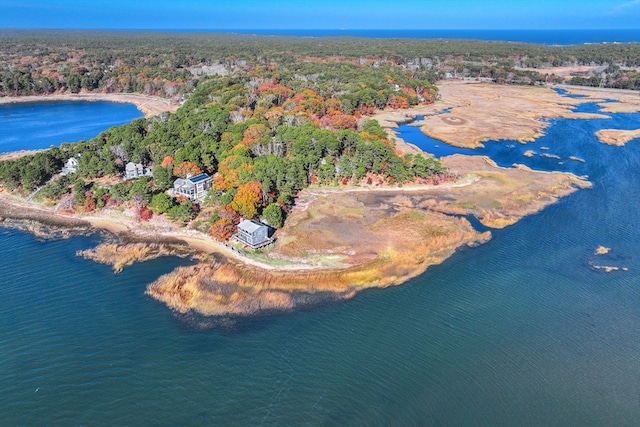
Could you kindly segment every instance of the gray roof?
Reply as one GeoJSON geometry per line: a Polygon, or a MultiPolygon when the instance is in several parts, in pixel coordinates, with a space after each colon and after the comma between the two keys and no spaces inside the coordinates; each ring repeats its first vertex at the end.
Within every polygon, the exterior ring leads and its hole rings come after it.
{"type": "Polygon", "coordinates": [[[174,182],[174,187],[181,187],[183,188],[188,187],[192,187],[195,185],[189,180],[181,178],[177,178],[174,182]]]}
{"type": "Polygon", "coordinates": [[[252,234],[257,230],[263,227],[267,226],[256,221],[248,220],[243,220],[238,224],[238,228],[241,229],[250,234],[252,234]]]}

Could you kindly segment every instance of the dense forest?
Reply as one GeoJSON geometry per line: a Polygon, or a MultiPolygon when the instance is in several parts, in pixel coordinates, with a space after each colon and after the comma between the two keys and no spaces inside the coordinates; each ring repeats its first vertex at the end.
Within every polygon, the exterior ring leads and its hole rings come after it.
{"type": "Polygon", "coordinates": [[[36,31],[0,30],[0,96],[43,94],[62,92],[97,91],[104,92],[133,92],[179,99],[184,94],[191,93],[202,75],[231,75],[261,66],[293,70],[302,65],[336,63],[359,65],[399,67],[433,83],[439,79],[451,76],[488,79],[500,83],[529,84],[556,82],[630,89],[640,89],[640,43],[553,46],[519,43],[454,40],[373,39],[344,37],[311,38],[271,37],[210,33],[162,33],[75,31],[36,31]],[[580,65],[601,66],[589,75],[574,75],[570,82],[549,72],[548,68],[580,65]]]}

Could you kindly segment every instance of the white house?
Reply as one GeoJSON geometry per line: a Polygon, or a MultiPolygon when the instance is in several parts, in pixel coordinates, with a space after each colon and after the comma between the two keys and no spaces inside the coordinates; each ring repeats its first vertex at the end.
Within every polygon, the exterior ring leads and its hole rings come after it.
{"type": "Polygon", "coordinates": [[[233,239],[247,245],[252,248],[255,249],[265,246],[273,242],[273,238],[269,238],[269,227],[257,221],[249,220],[243,220],[238,224],[237,228],[238,232],[231,238],[233,239]]]}
{"type": "Polygon", "coordinates": [[[82,155],[78,154],[73,157],[69,158],[63,167],[61,173],[61,175],[66,175],[74,173],[76,173],[79,165],[79,161],[81,156],[82,155]]]}
{"type": "Polygon", "coordinates": [[[172,191],[173,195],[177,196],[181,195],[186,197],[193,201],[203,200],[209,190],[212,186],[212,178],[204,173],[194,177],[189,176],[188,174],[186,178],[179,178],[175,180],[172,191]]]}
{"type": "Polygon", "coordinates": [[[152,176],[152,170],[146,166],[145,166],[140,163],[136,163],[130,162],[125,165],[125,179],[134,179],[139,178],[143,176],[152,176]]]}

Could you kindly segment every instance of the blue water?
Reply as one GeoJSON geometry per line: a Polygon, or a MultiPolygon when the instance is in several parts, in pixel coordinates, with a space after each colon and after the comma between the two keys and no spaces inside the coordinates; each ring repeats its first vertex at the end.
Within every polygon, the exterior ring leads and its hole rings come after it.
{"type": "Polygon", "coordinates": [[[62,101],[64,102],[46,102],[0,105],[0,153],[47,148],[59,145],[64,142],[73,142],[91,139],[110,127],[127,123],[144,115],[132,104],[106,102],[62,101]]]}
{"type": "MultiPolygon", "coordinates": [[[[612,155],[617,154],[621,151],[599,143],[595,132],[601,129],[614,129],[631,130],[640,128],[640,113],[622,114],[604,114],[596,104],[588,103],[577,107],[574,111],[579,112],[601,114],[609,118],[603,119],[577,120],[550,120],[548,128],[544,130],[545,135],[532,142],[524,144],[509,140],[484,142],[484,148],[474,149],[458,148],[429,137],[423,134],[418,126],[407,124],[402,125],[397,128],[398,135],[406,141],[411,143],[426,152],[431,153],[437,158],[455,154],[488,156],[501,167],[510,167],[516,164],[523,164],[535,170],[571,172],[579,176],[592,175],[596,168],[606,168],[612,155]],[[533,157],[524,156],[526,151],[534,151],[533,157]],[[589,164],[584,160],[588,157],[593,157],[589,164]]],[[[631,147],[637,147],[637,139],[629,143],[631,147]]],[[[415,120],[419,123],[421,116],[415,120]]]]}
{"type": "MultiPolygon", "coordinates": [[[[165,306],[144,296],[145,285],[174,267],[190,261],[168,258],[136,265],[115,276],[107,267],[77,258],[75,252],[98,244],[97,236],[45,242],[18,231],[0,228],[0,404],[3,425],[310,425],[589,426],[636,426],[640,413],[640,140],[623,147],[607,147],[593,138],[593,131],[603,126],[633,127],[639,125],[639,115],[613,115],[611,120],[558,120],[548,129],[545,144],[562,158],[570,154],[582,157],[586,163],[550,163],[545,169],[570,169],[590,176],[594,188],[576,193],[506,229],[493,231],[493,240],[479,247],[460,251],[449,260],[402,286],[363,292],[350,301],[214,328],[214,322],[187,316],[174,316],[165,306]],[[589,263],[625,266],[630,271],[606,273],[591,270],[589,263]],[[613,248],[610,254],[600,258],[592,254],[598,244],[613,248]]],[[[530,159],[505,151],[522,163],[530,159]]]]}
{"type": "MultiPolygon", "coordinates": [[[[472,39],[476,40],[518,42],[551,45],[572,45],[592,43],[621,43],[640,42],[640,30],[636,29],[596,30],[382,30],[364,29],[360,30],[296,29],[239,29],[237,30],[214,30],[210,32],[219,32],[266,36],[326,37],[396,38],[439,39],[472,39]]],[[[172,32],[188,31],[186,30],[179,30],[172,32]]]]}

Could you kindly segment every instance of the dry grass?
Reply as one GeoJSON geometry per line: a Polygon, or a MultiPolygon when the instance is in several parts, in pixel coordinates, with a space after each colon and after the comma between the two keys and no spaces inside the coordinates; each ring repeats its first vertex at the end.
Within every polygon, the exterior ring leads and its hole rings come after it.
{"type": "Polygon", "coordinates": [[[174,245],[147,243],[136,243],[124,244],[104,243],[95,248],[77,252],[77,255],[101,264],[111,265],[116,273],[120,272],[126,267],[132,265],[137,262],[143,262],[165,256],[187,256],[193,253],[187,247],[174,245]]]}
{"type": "Polygon", "coordinates": [[[609,113],[631,113],[640,112],[640,98],[637,91],[621,90],[603,88],[585,87],[574,87],[565,88],[568,93],[588,97],[587,102],[599,102],[598,106],[600,107],[602,112],[609,113]],[[605,102],[605,100],[613,100],[616,102],[605,102]]]}
{"type": "Polygon", "coordinates": [[[481,147],[483,142],[491,140],[513,140],[525,143],[530,142],[542,136],[548,124],[542,119],[563,118],[605,118],[608,116],[578,113],[570,111],[578,104],[592,101],[562,97],[550,88],[541,87],[504,86],[492,84],[482,84],[471,82],[452,81],[439,83],[439,88],[442,99],[439,103],[443,108],[451,108],[450,114],[439,116],[426,116],[421,130],[429,136],[458,147],[472,148],[481,147]]]}
{"type": "Polygon", "coordinates": [[[149,287],[149,294],[179,311],[194,310],[207,315],[222,314],[249,315],[258,310],[288,310],[296,306],[299,295],[330,293],[339,299],[350,297],[355,291],[370,287],[382,287],[400,284],[453,254],[459,246],[486,241],[491,235],[476,233],[466,219],[453,217],[437,212],[426,211],[418,207],[423,200],[432,196],[427,194],[398,197],[395,193],[347,192],[308,196],[311,201],[307,209],[291,212],[291,221],[281,232],[278,242],[267,256],[272,259],[316,263],[316,269],[309,271],[285,271],[261,269],[239,263],[226,263],[184,268],[164,277],[149,287]]]}
{"type": "Polygon", "coordinates": [[[180,312],[194,310],[206,315],[250,315],[260,311],[291,310],[300,305],[301,295],[333,295],[333,299],[344,299],[365,288],[397,285],[424,272],[431,265],[439,264],[462,246],[482,243],[490,238],[490,232],[478,233],[462,215],[475,215],[488,227],[502,228],[553,203],[559,198],[590,185],[570,174],[534,172],[524,167],[505,169],[482,157],[451,156],[444,160],[446,166],[474,176],[478,179],[467,186],[426,187],[422,190],[402,191],[337,191],[307,190],[299,196],[305,202],[297,205],[290,214],[285,227],[278,232],[276,246],[260,257],[278,262],[306,264],[311,270],[262,269],[239,262],[219,263],[182,268],[160,279],[148,288],[149,294],[180,312]]]}
{"type": "MultiPolygon", "coordinates": [[[[499,168],[487,158],[462,156],[457,155],[444,158],[444,163],[448,168],[469,171],[481,178],[472,186],[458,188],[453,192],[458,206],[466,206],[465,213],[477,216],[483,225],[493,228],[503,228],[516,222],[523,217],[538,212],[547,206],[554,203],[560,198],[568,195],[580,188],[589,188],[591,184],[571,174],[556,172],[549,173],[533,171],[526,167],[520,166],[513,168],[499,168]]],[[[442,204],[438,206],[445,212],[450,212],[448,204],[442,204]]]]}

